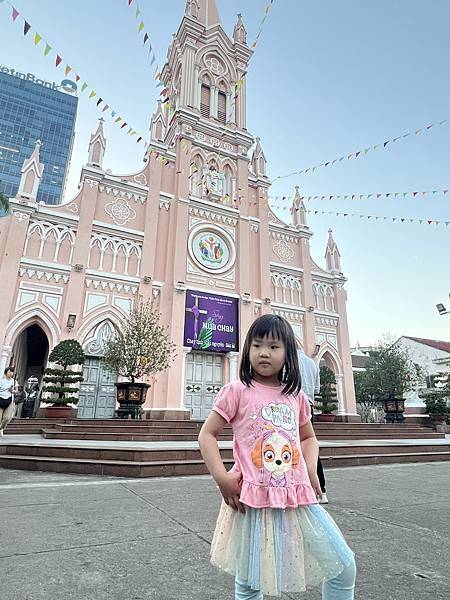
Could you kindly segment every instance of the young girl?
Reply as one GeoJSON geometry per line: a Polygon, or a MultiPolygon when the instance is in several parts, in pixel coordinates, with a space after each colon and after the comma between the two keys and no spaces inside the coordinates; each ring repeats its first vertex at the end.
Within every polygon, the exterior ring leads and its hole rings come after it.
{"type": "Polygon", "coordinates": [[[240,370],[240,380],[225,385],[217,396],[213,409],[199,435],[200,448],[208,469],[217,483],[223,498],[211,548],[211,563],[235,576],[235,600],[262,600],[264,594],[280,596],[282,592],[302,592],[308,585],[323,582],[323,600],[353,600],[356,571],[354,556],[333,520],[318,502],[321,492],[316,472],[318,445],[310,420],[310,405],[302,392],[294,333],[288,322],[277,315],[263,315],[250,326],[243,349],[240,370]],[[235,463],[230,472],[226,471],[220,456],[217,439],[227,422],[233,427],[233,452],[235,463]]]}

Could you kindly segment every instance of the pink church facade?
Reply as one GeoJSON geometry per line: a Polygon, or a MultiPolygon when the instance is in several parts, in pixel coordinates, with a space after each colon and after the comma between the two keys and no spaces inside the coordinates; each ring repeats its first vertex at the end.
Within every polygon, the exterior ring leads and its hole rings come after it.
{"type": "Polygon", "coordinates": [[[11,215],[0,220],[0,319],[1,369],[14,362],[21,383],[30,375],[40,376],[49,352],[61,339],[76,338],[88,355],[78,408],[78,417],[113,417],[115,405],[114,377],[101,366],[102,343],[120,324],[137,297],[154,300],[177,348],[177,355],[170,369],[151,378],[145,407],[152,415],[206,417],[220,385],[238,376],[239,351],[249,326],[257,316],[270,312],[284,316],[292,325],[299,345],[319,362],[329,365],[336,375],[340,420],[357,420],[346,310],[345,278],[341,271],[339,252],[330,230],[323,269],[311,259],[309,243],[312,233],[307,224],[304,205],[297,189],[293,198],[291,222],[283,222],[270,210],[265,156],[259,140],[246,131],[246,73],[251,53],[240,16],[230,39],[221,26],[214,0],[188,0],[183,19],[170,47],[162,74],[170,101],[159,105],[151,121],[151,138],[143,168],[133,174],[117,175],[103,167],[106,142],[102,119],[90,142],[87,163],[82,169],[78,194],[60,206],[36,204],[36,192],[45,166],[40,163],[38,142],[31,158],[23,164],[21,185],[17,197],[11,200],[11,215]]]}

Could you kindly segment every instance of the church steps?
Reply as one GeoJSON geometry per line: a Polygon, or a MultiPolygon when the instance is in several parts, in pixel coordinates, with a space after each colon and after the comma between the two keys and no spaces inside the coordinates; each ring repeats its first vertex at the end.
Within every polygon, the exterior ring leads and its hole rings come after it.
{"type": "MultiPolygon", "coordinates": [[[[207,469],[197,449],[173,449],[161,451],[157,450],[115,449],[51,447],[19,445],[3,445],[0,449],[0,467],[4,468],[112,476],[135,477],[153,477],[207,474],[207,469]]],[[[422,446],[418,445],[382,447],[374,446],[321,447],[321,455],[325,468],[358,466],[376,464],[388,464],[410,462],[450,461],[450,444],[431,446],[422,446]]],[[[222,448],[221,453],[227,467],[232,466],[231,450],[222,448]]]]}
{"type": "MultiPolygon", "coordinates": [[[[56,430],[47,430],[43,429],[41,432],[44,438],[48,439],[67,440],[93,440],[112,441],[173,442],[194,441],[198,439],[198,432],[188,433],[169,433],[113,431],[90,431],[82,430],[76,431],[56,430]]],[[[394,435],[386,433],[356,434],[340,433],[316,432],[318,440],[332,440],[336,441],[357,440],[364,440],[371,439],[376,440],[403,439],[441,439],[446,438],[444,434],[435,433],[428,431],[425,433],[414,433],[402,432],[394,435]]],[[[231,432],[227,432],[219,436],[219,440],[232,440],[232,436],[231,432]]]]}

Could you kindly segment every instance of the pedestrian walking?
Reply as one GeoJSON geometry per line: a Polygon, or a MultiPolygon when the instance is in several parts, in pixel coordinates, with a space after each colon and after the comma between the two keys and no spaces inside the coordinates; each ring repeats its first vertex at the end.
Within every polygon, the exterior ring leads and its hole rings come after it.
{"type": "Polygon", "coordinates": [[[311,415],[309,403],[301,388],[301,379],[293,330],[286,320],[276,315],[264,315],[256,320],[249,329],[243,348],[238,381],[227,384],[219,392],[212,410],[199,435],[199,443],[203,458],[223,497],[211,547],[211,563],[235,576],[235,600],[262,600],[264,594],[279,596],[286,592],[302,592],[310,585],[323,583],[323,600],[353,600],[356,571],[354,555],[334,521],[318,502],[321,492],[317,471],[318,444],[310,421],[311,415]],[[228,473],[221,459],[217,439],[227,422],[232,425],[234,466],[228,473]]]}
{"type": "MultiPolygon", "coordinates": [[[[307,356],[303,350],[299,350],[298,355],[302,386],[302,390],[306,395],[310,405],[311,411],[311,422],[314,423],[314,398],[320,391],[320,369],[313,359],[307,356]]],[[[322,493],[320,503],[325,504],[329,502],[326,491],[326,481],[321,460],[319,455],[317,466],[317,471],[322,493]]]]}
{"type": "Polygon", "coordinates": [[[14,371],[13,367],[7,367],[4,371],[4,375],[0,382],[0,437],[3,437],[4,431],[7,426],[14,416],[15,410],[15,404],[13,400],[14,388],[14,371]]]}
{"type": "Polygon", "coordinates": [[[17,390],[14,394],[14,402],[16,406],[15,416],[20,418],[21,414],[22,408],[24,401],[26,397],[26,394],[22,385],[18,385],[17,390]]]}

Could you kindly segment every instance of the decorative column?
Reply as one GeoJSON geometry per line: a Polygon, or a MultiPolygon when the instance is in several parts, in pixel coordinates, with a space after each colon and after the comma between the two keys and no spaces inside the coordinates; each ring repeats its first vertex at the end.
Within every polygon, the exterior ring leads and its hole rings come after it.
{"type": "Polygon", "coordinates": [[[12,346],[3,346],[0,359],[0,373],[3,373],[9,360],[10,354],[11,356],[12,346]]]}
{"type": "Polygon", "coordinates": [[[199,79],[199,66],[195,64],[194,71],[194,108],[200,109],[200,93],[201,83],[199,79]]]}
{"type": "Polygon", "coordinates": [[[335,374],[337,394],[338,404],[338,415],[343,415],[347,414],[345,408],[344,397],[343,378],[343,374],[335,374]]]}
{"type": "Polygon", "coordinates": [[[216,86],[212,85],[210,89],[211,92],[210,97],[210,113],[211,117],[217,118],[218,100],[218,89],[216,86]]]}
{"type": "Polygon", "coordinates": [[[185,402],[185,386],[186,372],[186,368],[187,354],[193,349],[190,347],[183,346],[183,354],[181,368],[181,380],[180,409],[186,409],[185,402]]]}
{"type": "Polygon", "coordinates": [[[238,363],[239,353],[237,352],[231,352],[228,354],[229,366],[229,376],[230,382],[238,379],[238,363]]]}

